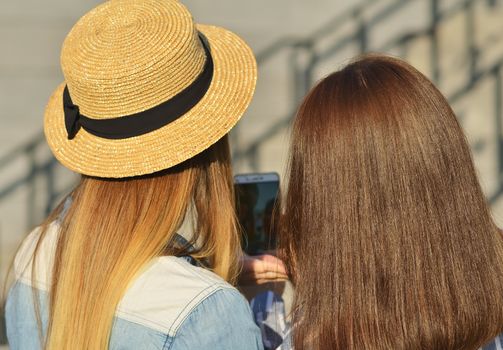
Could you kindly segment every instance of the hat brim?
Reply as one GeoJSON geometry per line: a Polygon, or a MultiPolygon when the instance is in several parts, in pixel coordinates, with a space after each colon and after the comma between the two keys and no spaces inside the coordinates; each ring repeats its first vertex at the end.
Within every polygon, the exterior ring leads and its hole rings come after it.
{"type": "Polygon", "coordinates": [[[243,40],[233,33],[219,27],[203,25],[197,25],[197,29],[205,35],[209,42],[214,65],[214,75],[210,86],[204,97],[188,112],[181,117],[161,128],[143,135],[124,139],[107,139],[95,136],[81,129],[73,140],[68,140],[65,125],[62,95],[65,83],[59,85],[50,98],[45,111],[44,130],[48,144],[56,158],[65,166],[74,171],[86,175],[110,178],[129,177],[148,174],[172,167],[202,152],[228,133],[241,117],[251,101],[255,89],[257,73],[256,61],[251,50],[243,40]]]}

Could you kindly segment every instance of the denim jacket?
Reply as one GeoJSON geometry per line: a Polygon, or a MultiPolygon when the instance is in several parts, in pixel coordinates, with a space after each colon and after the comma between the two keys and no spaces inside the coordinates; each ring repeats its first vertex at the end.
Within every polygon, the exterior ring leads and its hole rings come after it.
{"type": "MultiPolygon", "coordinates": [[[[119,303],[115,316],[109,345],[109,349],[158,349],[181,350],[208,349],[229,350],[233,349],[252,350],[263,349],[260,330],[254,323],[248,303],[236,289],[211,272],[201,267],[195,266],[185,259],[171,256],[165,256],[154,259],[132,283],[119,303]]],[[[36,280],[33,286],[31,272],[32,254],[39,235],[39,229],[35,230],[26,238],[15,259],[14,268],[16,280],[9,292],[6,304],[6,320],[8,341],[12,350],[24,350],[41,349],[34,309],[32,286],[39,291],[43,328],[47,325],[48,313],[47,298],[55,246],[59,229],[57,223],[50,225],[41,246],[36,265],[36,280]]]]}

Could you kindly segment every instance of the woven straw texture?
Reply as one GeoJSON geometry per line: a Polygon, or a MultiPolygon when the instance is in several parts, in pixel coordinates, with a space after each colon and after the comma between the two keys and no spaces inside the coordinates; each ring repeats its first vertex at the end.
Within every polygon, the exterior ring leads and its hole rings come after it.
{"type": "Polygon", "coordinates": [[[256,63],[251,49],[236,35],[222,28],[204,25],[194,25],[190,13],[176,0],[114,0],[99,6],[80,19],[65,39],[61,56],[61,62],[65,80],[53,93],[46,107],[44,129],[49,146],[58,160],[69,169],[86,175],[115,178],[148,174],[171,167],[184,161],[203,151],[229,132],[245,111],[252,98],[256,82],[256,63]],[[214,64],[213,80],[205,96],[186,114],[162,128],[140,136],[117,140],[101,138],[80,129],[74,139],[68,141],[65,127],[62,94],[66,83],[75,104],[83,115],[96,119],[116,118],[146,110],[170,99],[192,83],[203,69],[205,61],[204,51],[196,31],[203,33],[208,40],[214,64]]]}

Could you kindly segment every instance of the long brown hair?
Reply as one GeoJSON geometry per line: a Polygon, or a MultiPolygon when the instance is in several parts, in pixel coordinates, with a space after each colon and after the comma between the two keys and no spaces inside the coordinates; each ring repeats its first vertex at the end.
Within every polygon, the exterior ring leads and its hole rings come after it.
{"type": "MultiPolygon", "coordinates": [[[[234,281],[237,273],[240,245],[234,210],[234,201],[228,141],[226,136],[209,149],[180,165],[153,175],[124,179],[102,179],[83,176],[82,180],[71,195],[72,203],[61,224],[55,256],[50,293],[49,325],[45,345],[46,349],[107,349],[115,310],[126,289],[133,279],[152,258],[163,255],[190,254],[182,247],[178,247],[172,242],[175,234],[188,214],[193,213],[195,222],[194,233],[191,242],[199,248],[189,255],[206,262],[213,271],[228,281],[234,281]]],[[[46,221],[44,228],[62,212],[61,205],[46,221]]],[[[35,257],[44,238],[43,232],[35,252],[35,257]]],[[[36,266],[32,267],[34,282],[36,266]]]]}
{"type": "Polygon", "coordinates": [[[296,311],[294,315],[294,349],[476,349],[503,331],[503,239],[492,218],[477,179],[468,144],[457,120],[447,101],[428,79],[402,60],[371,54],[361,58],[325,78],[314,87],[301,104],[293,126],[286,203],[280,243],[296,284],[296,311]]]}

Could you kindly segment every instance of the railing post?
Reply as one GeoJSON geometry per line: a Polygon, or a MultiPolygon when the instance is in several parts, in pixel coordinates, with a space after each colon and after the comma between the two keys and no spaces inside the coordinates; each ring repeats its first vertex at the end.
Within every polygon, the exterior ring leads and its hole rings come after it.
{"type": "Polygon", "coordinates": [[[470,84],[474,81],[476,73],[477,62],[478,56],[478,51],[475,42],[475,16],[474,12],[473,1],[467,1],[465,5],[466,31],[465,35],[466,35],[467,52],[469,59],[469,64],[470,84]]]}
{"type": "Polygon", "coordinates": [[[3,305],[3,300],[1,300],[0,309],[0,345],[4,345],[7,344],[7,340],[5,332],[6,329],[5,324],[5,313],[3,305]]]}
{"type": "Polygon", "coordinates": [[[498,164],[498,189],[497,194],[499,195],[503,194],[503,104],[502,98],[503,94],[503,89],[502,82],[503,78],[501,72],[501,65],[496,68],[494,73],[495,81],[495,87],[494,91],[495,95],[495,104],[496,132],[498,164]]]}
{"type": "Polygon", "coordinates": [[[310,57],[309,61],[304,71],[304,82],[305,90],[303,96],[301,96],[302,99],[306,93],[310,90],[313,84],[313,71],[315,67],[318,60],[318,58],[313,52],[310,57]]]}
{"type": "Polygon", "coordinates": [[[295,80],[294,82],[293,105],[297,104],[303,97],[311,87],[312,79],[310,67],[315,54],[313,44],[311,41],[303,41],[296,44],[293,49],[291,60],[291,64],[293,75],[295,80]]]}
{"type": "Polygon", "coordinates": [[[439,60],[439,52],[438,35],[439,9],[439,0],[431,0],[430,3],[431,18],[430,29],[431,51],[430,56],[430,60],[432,71],[432,79],[437,85],[440,79],[439,60]]]}
{"type": "Polygon", "coordinates": [[[258,150],[257,146],[254,145],[250,150],[249,156],[250,162],[249,162],[252,172],[258,172],[259,168],[259,157],[258,150]]]}
{"type": "Polygon", "coordinates": [[[498,164],[497,171],[497,189],[493,195],[488,199],[491,204],[497,201],[503,193],[503,103],[502,99],[503,95],[503,85],[501,71],[501,63],[491,71],[491,75],[494,79],[495,86],[494,87],[494,102],[495,106],[494,110],[496,139],[497,147],[497,160],[498,164]]]}
{"type": "MultiPolygon", "coordinates": [[[[231,149],[233,149],[235,153],[239,154],[241,150],[240,145],[240,140],[239,142],[240,136],[240,123],[237,123],[232,129],[229,134],[229,138],[231,149]]],[[[234,161],[234,156],[233,159],[234,161]]]]}
{"type": "MultiPolygon", "coordinates": [[[[0,290],[0,345],[5,345],[7,342],[6,334],[5,319],[5,315],[4,304],[5,300],[3,299],[5,296],[1,288],[0,290]]],[[[3,262],[1,257],[5,256],[3,249],[3,231],[0,225],[0,275],[1,281],[0,286],[4,284],[6,280],[6,276],[3,275],[4,270],[3,266],[3,262]]]]}
{"type": "Polygon", "coordinates": [[[27,148],[26,152],[29,163],[29,174],[27,180],[28,191],[27,204],[27,222],[28,226],[27,229],[31,229],[36,223],[36,186],[37,166],[37,162],[35,153],[36,145],[33,145],[33,147],[27,148]]]}
{"type": "Polygon", "coordinates": [[[368,48],[368,29],[364,19],[360,18],[359,22],[359,26],[357,34],[357,39],[359,43],[359,49],[361,54],[363,54],[367,52],[368,48]]]}
{"type": "Polygon", "coordinates": [[[54,170],[55,162],[51,159],[50,159],[47,164],[46,176],[47,194],[47,201],[45,211],[45,216],[49,215],[53,207],[54,203],[56,199],[55,183],[54,176],[54,170]]]}

